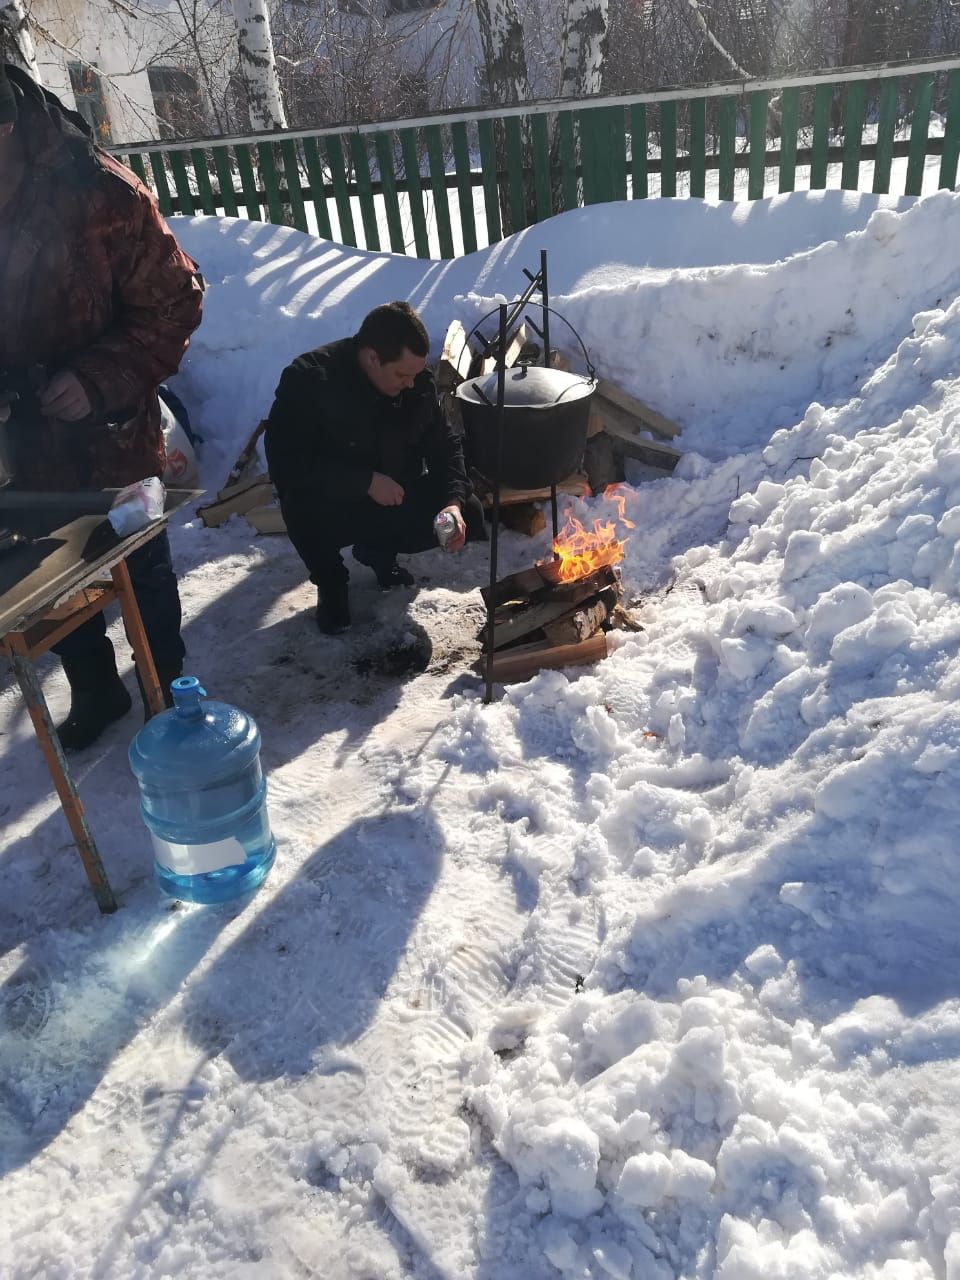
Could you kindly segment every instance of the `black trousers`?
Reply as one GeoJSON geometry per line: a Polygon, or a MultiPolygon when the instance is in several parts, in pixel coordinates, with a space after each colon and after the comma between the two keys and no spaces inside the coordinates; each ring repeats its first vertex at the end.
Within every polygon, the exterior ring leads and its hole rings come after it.
{"type": "MultiPolygon", "coordinates": [[[[182,613],[176,576],[173,569],[168,534],[164,531],[127,556],[127,565],[135,595],[156,666],[162,678],[169,672],[179,672],[186,651],[180,633],[182,613]]],[[[106,617],[101,611],[58,643],[52,648],[61,658],[78,661],[93,659],[102,654],[106,632],[106,617]]]]}
{"type": "MultiPolygon", "coordinates": [[[[308,570],[310,581],[322,589],[336,588],[348,582],[348,572],[340,553],[343,547],[360,544],[374,556],[389,564],[397,553],[410,554],[437,548],[432,521],[446,503],[445,485],[426,473],[405,491],[404,501],[398,506],[382,506],[366,496],[348,501],[321,504],[316,497],[299,492],[289,493],[281,499],[281,507],[290,540],[308,570]]],[[[478,499],[473,494],[463,506],[468,540],[485,538],[483,510],[478,499]]]]}

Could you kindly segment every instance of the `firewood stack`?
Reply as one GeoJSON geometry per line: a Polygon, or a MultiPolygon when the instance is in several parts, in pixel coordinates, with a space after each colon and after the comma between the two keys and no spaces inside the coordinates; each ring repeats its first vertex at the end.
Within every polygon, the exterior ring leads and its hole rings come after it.
{"type": "MultiPolygon", "coordinates": [[[[494,591],[493,679],[499,682],[525,680],[541,669],[593,663],[607,656],[607,631],[613,628],[640,629],[621,606],[622,590],[619,567],[608,564],[572,581],[557,581],[557,562],[549,560],[499,580],[494,591]]],[[[486,605],[490,603],[490,587],[481,591],[486,605]]],[[[485,626],[481,635],[486,649],[488,639],[485,626]]]]}

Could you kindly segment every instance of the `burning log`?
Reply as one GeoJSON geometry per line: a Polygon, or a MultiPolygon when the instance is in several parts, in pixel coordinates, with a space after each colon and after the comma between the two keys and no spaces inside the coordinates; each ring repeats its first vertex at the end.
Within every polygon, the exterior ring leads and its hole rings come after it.
{"type": "Polygon", "coordinates": [[[611,609],[602,595],[593,602],[557,621],[543,625],[543,631],[548,641],[556,646],[580,643],[598,632],[611,615],[611,609]]]}

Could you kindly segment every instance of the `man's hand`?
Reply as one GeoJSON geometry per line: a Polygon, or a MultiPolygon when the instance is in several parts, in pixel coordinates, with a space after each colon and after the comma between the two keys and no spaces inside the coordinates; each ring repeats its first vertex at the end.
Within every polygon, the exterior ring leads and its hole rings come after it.
{"type": "Polygon", "coordinates": [[[449,513],[453,515],[456,521],[456,529],[444,548],[447,551],[455,551],[460,549],[465,545],[466,537],[466,527],[461,510],[458,504],[454,503],[443,508],[437,515],[449,513]]]}
{"type": "Polygon", "coordinates": [[[404,497],[404,488],[390,477],[382,473],[374,472],[367,492],[373,501],[383,506],[394,506],[402,504],[404,497]]]}
{"type": "Polygon", "coordinates": [[[63,370],[53,376],[40,397],[40,409],[45,416],[69,422],[78,421],[88,416],[92,410],[90,398],[76,374],[69,370],[63,370]]]}

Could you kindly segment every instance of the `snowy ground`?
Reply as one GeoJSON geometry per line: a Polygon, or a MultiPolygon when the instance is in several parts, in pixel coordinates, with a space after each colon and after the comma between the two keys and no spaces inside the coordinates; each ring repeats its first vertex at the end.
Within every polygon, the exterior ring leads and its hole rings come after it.
{"type": "MultiPolygon", "coordinates": [[[[673,478],[628,489],[625,585],[646,626],[596,669],[541,675],[485,708],[467,666],[486,565],[483,548],[416,558],[419,589],[383,598],[357,567],[355,633],[331,642],[311,629],[311,594],[285,540],[256,538],[239,520],[213,531],[188,518],[174,530],[192,671],[259,719],[279,858],[260,894],[242,908],[179,908],[158,898],[125,755],[133,717],[77,761],[78,782],[123,908],[98,918],[13,685],[1,685],[0,922],[0,1272],[13,1276],[483,1280],[668,1280],[956,1280],[960,1278],[958,824],[960,644],[960,302],[959,195],[895,202],[833,192],[727,207],[655,202],[572,213],[462,262],[430,264],[350,251],[285,230],[203,218],[176,225],[210,282],[206,316],[179,384],[206,432],[205,477],[215,487],[292,354],[354,328],[369,305],[399,295],[421,307],[436,341],[454,315],[473,322],[549,248],[555,305],[579,328],[602,370],[682,422],[685,457],[673,478]]],[[[504,569],[526,566],[544,545],[509,536],[504,569]]],[[[44,683],[56,713],[66,705],[63,677],[47,664],[44,683]]]]}

